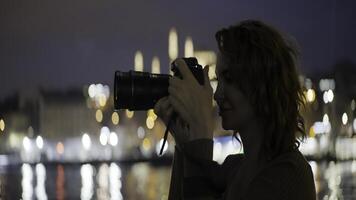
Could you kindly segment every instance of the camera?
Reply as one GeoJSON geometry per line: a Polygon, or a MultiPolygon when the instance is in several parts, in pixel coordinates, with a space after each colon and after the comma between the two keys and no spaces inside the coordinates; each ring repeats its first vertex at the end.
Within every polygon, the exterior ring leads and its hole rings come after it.
{"type": "MultiPolygon", "coordinates": [[[[163,97],[168,95],[169,78],[172,76],[168,74],[158,74],[129,70],[131,71],[126,72],[116,71],[114,81],[114,106],[115,110],[124,109],[128,109],[132,111],[152,109],[158,100],[163,97]]],[[[192,73],[198,82],[202,85],[204,84],[204,78],[203,69],[201,65],[199,65],[197,59],[193,57],[188,58],[182,58],[185,62],[192,73]]],[[[173,76],[178,77],[182,79],[182,76],[174,62],[171,65],[171,69],[173,73],[173,76]]]]}

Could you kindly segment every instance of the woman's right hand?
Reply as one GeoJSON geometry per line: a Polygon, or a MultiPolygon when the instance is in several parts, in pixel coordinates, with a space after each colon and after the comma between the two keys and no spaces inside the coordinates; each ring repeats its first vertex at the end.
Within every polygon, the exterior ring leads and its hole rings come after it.
{"type": "Polygon", "coordinates": [[[172,105],[170,104],[168,96],[161,98],[155,105],[154,110],[155,114],[162,119],[166,126],[168,126],[169,120],[173,120],[170,123],[169,131],[170,131],[174,139],[175,139],[176,145],[180,146],[184,143],[189,141],[189,129],[188,124],[183,121],[178,115],[174,113],[172,105]]]}

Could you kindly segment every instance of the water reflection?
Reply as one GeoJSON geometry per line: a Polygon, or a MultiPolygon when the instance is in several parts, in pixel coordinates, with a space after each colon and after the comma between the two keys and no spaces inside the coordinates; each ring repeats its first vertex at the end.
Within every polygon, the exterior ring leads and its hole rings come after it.
{"type": "Polygon", "coordinates": [[[111,200],[119,200],[123,199],[123,197],[121,193],[122,182],[121,181],[121,174],[122,176],[121,170],[117,164],[113,163],[111,163],[110,166],[110,173],[109,177],[110,183],[110,190],[111,200]]]}
{"type": "Polygon", "coordinates": [[[61,200],[65,199],[65,186],[64,188],[65,180],[65,176],[64,169],[63,165],[59,165],[57,166],[57,170],[56,187],[56,194],[57,200],[61,200]]]}
{"type": "Polygon", "coordinates": [[[109,166],[105,163],[101,165],[100,165],[97,176],[97,179],[98,187],[96,191],[98,200],[104,200],[109,199],[110,195],[109,194],[109,166]]]}
{"type": "Polygon", "coordinates": [[[81,170],[80,171],[82,183],[81,192],[81,199],[84,200],[89,200],[92,198],[93,194],[93,169],[92,165],[88,164],[85,164],[81,166],[81,170]]]}
{"type": "MultiPolygon", "coordinates": [[[[52,165],[45,165],[40,163],[35,165],[25,164],[9,169],[10,173],[0,172],[0,180],[4,180],[1,184],[5,189],[1,191],[0,197],[5,196],[5,199],[40,199],[91,199],[106,200],[127,199],[131,200],[142,199],[152,200],[163,199],[167,199],[170,179],[170,165],[155,165],[145,162],[130,164],[113,163],[100,163],[77,165],[66,164],[52,165]]],[[[356,160],[350,161],[335,162],[317,161],[309,161],[314,174],[316,189],[318,195],[317,199],[324,200],[343,199],[348,200],[355,199],[356,193],[356,160]]]]}
{"type": "Polygon", "coordinates": [[[22,176],[22,183],[21,181],[22,189],[22,196],[23,200],[30,200],[32,199],[33,191],[33,183],[32,185],[33,177],[33,173],[32,169],[30,165],[25,163],[25,164],[22,165],[22,170],[21,168],[22,176]]]}
{"type": "Polygon", "coordinates": [[[37,199],[40,200],[47,200],[47,196],[45,187],[46,175],[46,171],[45,167],[42,163],[38,163],[36,166],[36,176],[37,182],[35,190],[37,199]]]}

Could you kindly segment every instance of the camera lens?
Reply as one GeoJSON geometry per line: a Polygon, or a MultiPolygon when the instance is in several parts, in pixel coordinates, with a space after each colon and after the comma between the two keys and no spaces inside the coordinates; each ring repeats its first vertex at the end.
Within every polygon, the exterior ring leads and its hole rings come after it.
{"type": "Polygon", "coordinates": [[[130,70],[132,71],[127,72],[115,71],[114,92],[114,105],[116,110],[120,109],[139,110],[145,110],[152,109],[157,101],[161,98],[168,95],[169,79],[170,75],[162,74],[154,74],[146,72],[139,72],[130,70]]]}

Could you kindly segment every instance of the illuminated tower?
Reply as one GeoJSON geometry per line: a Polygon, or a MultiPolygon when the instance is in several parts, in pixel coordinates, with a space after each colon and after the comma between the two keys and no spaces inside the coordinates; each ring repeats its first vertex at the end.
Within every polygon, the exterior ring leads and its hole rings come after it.
{"type": "MultiPolygon", "coordinates": [[[[170,29],[169,36],[168,47],[169,59],[170,63],[175,59],[178,57],[178,38],[177,33],[175,28],[174,27],[170,29]]],[[[172,72],[171,73],[172,75],[172,72]]]]}
{"type": "Polygon", "coordinates": [[[152,71],[150,72],[158,74],[160,73],[160,61],[158,57],[156,56],[154,56],[152,60],[152,69],[151,69],[152,71]]]}
{"type": "Polygon", "coordinates": [[[142,72],[144,67],[143,60],[143,55],[141,51],[137,51],[135,54],[134,63],[135,71],[140,71],[142,72]]]}
{"type": "Polygon", "coordinates": [[[194,57],[194,51],[192,38],[188,36],[186,39],[185,43],[184,52],[184,57],[194,57]]]}

